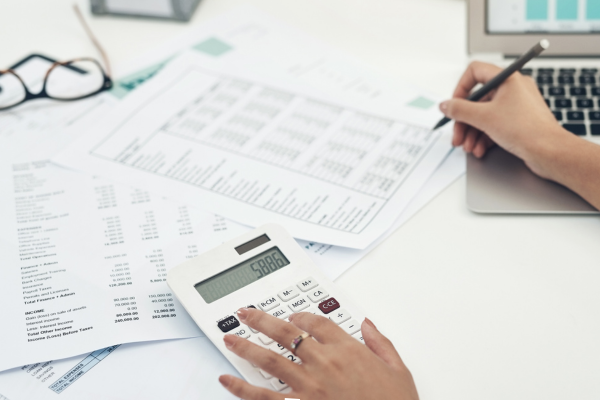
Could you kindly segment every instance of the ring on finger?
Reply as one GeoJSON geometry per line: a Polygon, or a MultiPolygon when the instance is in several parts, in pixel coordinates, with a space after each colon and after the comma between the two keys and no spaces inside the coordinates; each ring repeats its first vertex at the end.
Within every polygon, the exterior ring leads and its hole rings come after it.
{"type": "Polygon", "coordinates": [[[303,332],[303,333],[292,340],[290,347],[293,354],[296,355],[296,351],[299,346],[302,342],[304,340],[312,336],[306,332],[303,332]]]}

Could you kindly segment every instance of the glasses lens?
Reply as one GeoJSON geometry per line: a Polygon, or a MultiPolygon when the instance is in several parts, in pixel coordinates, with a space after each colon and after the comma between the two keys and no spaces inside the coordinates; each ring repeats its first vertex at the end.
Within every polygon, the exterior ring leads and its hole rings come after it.
{"type": "Polygon", "coordinates": [[[26,95],[25,88],[21,82],[14,74],[10,72],[6,72],[0,76],[0,109],[9,107],[22,102],[26,95]]]}
{"type": "Polygon", "coordinates": [[[102,87],[104,83],[104,76],[101,67],[96,62],[83,60],[84,61],[74,61],[63,65],[59,65],[52,69],[47,78],[46,85],[46,92],[50,97],[58,99],[76,99],[99,91],[102,87]]]}

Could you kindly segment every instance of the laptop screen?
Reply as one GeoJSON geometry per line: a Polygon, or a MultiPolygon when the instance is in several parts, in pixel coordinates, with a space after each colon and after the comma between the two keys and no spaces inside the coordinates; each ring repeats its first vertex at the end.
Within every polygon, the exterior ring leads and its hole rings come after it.
{"type": "Polygon", "coordinates": [[[486,9],[487,15],[486,22],[488,34],[518,34],[537,33],[556,34],[575,33],[579,34],[586,33],[600,33],[600,0],[487,0],[486,9]]]}

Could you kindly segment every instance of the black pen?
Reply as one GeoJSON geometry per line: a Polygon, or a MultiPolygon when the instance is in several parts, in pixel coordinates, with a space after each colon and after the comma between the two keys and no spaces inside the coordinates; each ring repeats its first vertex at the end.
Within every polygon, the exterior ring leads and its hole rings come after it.
{"type": "MultiPolygon", "coordinates": [[[[505,69],[475,92],[470,95],[466,100],[473,101],[478,101],[481,99],[491,91],[496,88],[515,72],[520,71],[522,67],[549,47],[549,40],[542,40],[527,52],[505,69]]],[[[435,130],[443,126],[447,123],[451,121],[448,117],[443,117],[432,130],[435,130]]]]}

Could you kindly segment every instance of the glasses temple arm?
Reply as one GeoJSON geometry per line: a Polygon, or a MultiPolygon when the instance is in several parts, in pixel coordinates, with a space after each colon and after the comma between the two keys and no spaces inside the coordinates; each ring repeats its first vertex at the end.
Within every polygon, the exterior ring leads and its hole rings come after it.
{"type": "Polygon", "coordinates": [[[112,77],[111,69],[109,61],[106,53],[104,49],[93,33],[91,29],[87,23],[77,4],[74,4],[73,7],[76,14],[81,24],[94,45],[100,53],[103,60],[105,64],[108,76],[112,77]]]}

